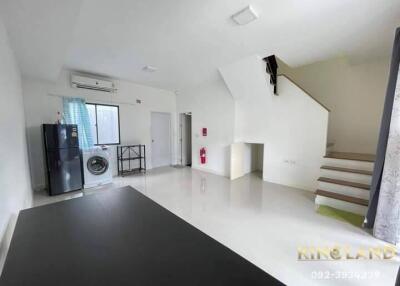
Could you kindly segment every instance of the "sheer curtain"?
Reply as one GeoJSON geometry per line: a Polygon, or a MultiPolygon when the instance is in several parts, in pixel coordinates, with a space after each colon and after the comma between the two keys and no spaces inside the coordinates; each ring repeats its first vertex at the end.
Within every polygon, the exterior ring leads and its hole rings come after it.
{"type": "Polygon", "coordinates": [[[366,219],[366,227],[374,228],[374,235],[378,238],[395,244],[400,242],[400,80],[399,75],[400,53],[400,27],[396,32],[392,56],[389,79],[381,125],[376,159],[371,186],[370,201],[366,219]]]}
{"type": "Polygon", "coordinates": [[[394,99],[387,147],[383,172],[381,182],[381,186],[376,215],[374,229],[374,234],[376,237],[395,244],[400,241],[400,80],[398,75],[394,99]]]}
{"type": "Polygon", "coordinates": [[[87,149],[91,148],[94,144],[93,145],[93,140],[90,121],[89,114],[87,109],[85,100],[81,98],[77,98],[63,97],[63,101],[64,117],[66,124],[74,124],[78,125],[79,144],[81,149],[87,149]]]}

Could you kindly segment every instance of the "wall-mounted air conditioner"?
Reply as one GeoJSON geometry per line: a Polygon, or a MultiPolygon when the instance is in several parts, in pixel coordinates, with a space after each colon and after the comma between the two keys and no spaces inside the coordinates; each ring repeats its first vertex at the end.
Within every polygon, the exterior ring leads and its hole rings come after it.
{"type": "Polygon", "coordinates": [[[110,80],[101,79],[93,77],[73,74],[71,74],[71,85],[72,87],[85,89],[95,90],[107,92],[111,92],[115,91],[114,83],[110,80]]]}

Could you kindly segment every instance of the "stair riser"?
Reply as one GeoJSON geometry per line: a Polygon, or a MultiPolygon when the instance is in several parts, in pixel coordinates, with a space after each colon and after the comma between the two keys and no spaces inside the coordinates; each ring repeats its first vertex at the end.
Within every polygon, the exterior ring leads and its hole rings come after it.
{"type": "Polygon", "coordinates": [[[340,167],[347,168],[363,170],[372,171],[373,169],[374,163],[370,162],[357,161],[329,158],[324,158],[323,163],[324,161],[324,165],[336,167],[340,167]]]}
{"type": "Polygon", "coordinates": [[[330,183],[322,182],[318,182],[318,189],[330,192],[335,193],[341,194],[353,197],[365,199],[369,200],[369,196],[370,192],[367,190],[351,187],[340,185],[330,183]]]}
{"type": "Polygon", "coordinates": [[[324,177],[334,179],[343,180],[353,182],[361,183],[370,185],[371,184],[372,176],[368,175],[354,173],[337,171],[325,169],[321,169],[321,177],[324,177]]]}
{"type": "Polygon", "coordinates": [[[318,205],[324,205],[328,206],[345,211],[354,213],[359,214],[365,216],[365,215],[367,211],[367,207],[356,204],[351,203],[334,199],[317,195],[315,199],[315,204],[318,205]]]}

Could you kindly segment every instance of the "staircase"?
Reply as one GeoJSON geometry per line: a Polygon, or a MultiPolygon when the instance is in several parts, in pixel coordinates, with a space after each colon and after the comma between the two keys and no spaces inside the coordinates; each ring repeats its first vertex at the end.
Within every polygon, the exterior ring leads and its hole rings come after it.
{"type": "Polygon", "coordinates": [[[359,214],[364,216],[367,210],[372,176],[372,172],[375,159],[375,155],[369,154],[350,153],[338,152],[328,152],[324,159],[324,163],[321,167],[321,176],[318,180],[318,188],[315,193],[316,195],[315,202],[316,206],[324,205],[349,212],[359,214]]]}

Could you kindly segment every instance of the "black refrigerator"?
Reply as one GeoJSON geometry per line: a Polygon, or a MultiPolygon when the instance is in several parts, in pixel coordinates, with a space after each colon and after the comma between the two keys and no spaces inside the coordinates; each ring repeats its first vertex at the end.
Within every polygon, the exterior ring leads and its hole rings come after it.
{"type": "Polygon", "coordinates": [[[43,130],[44,146],[46,161],[46,166],[47,186],[50,195],[55,195],[77,190],[82,189],[83,185],[82,167],[78,135],[78,129],[77,125],[57,124],[43,124],[43,130]]]}

